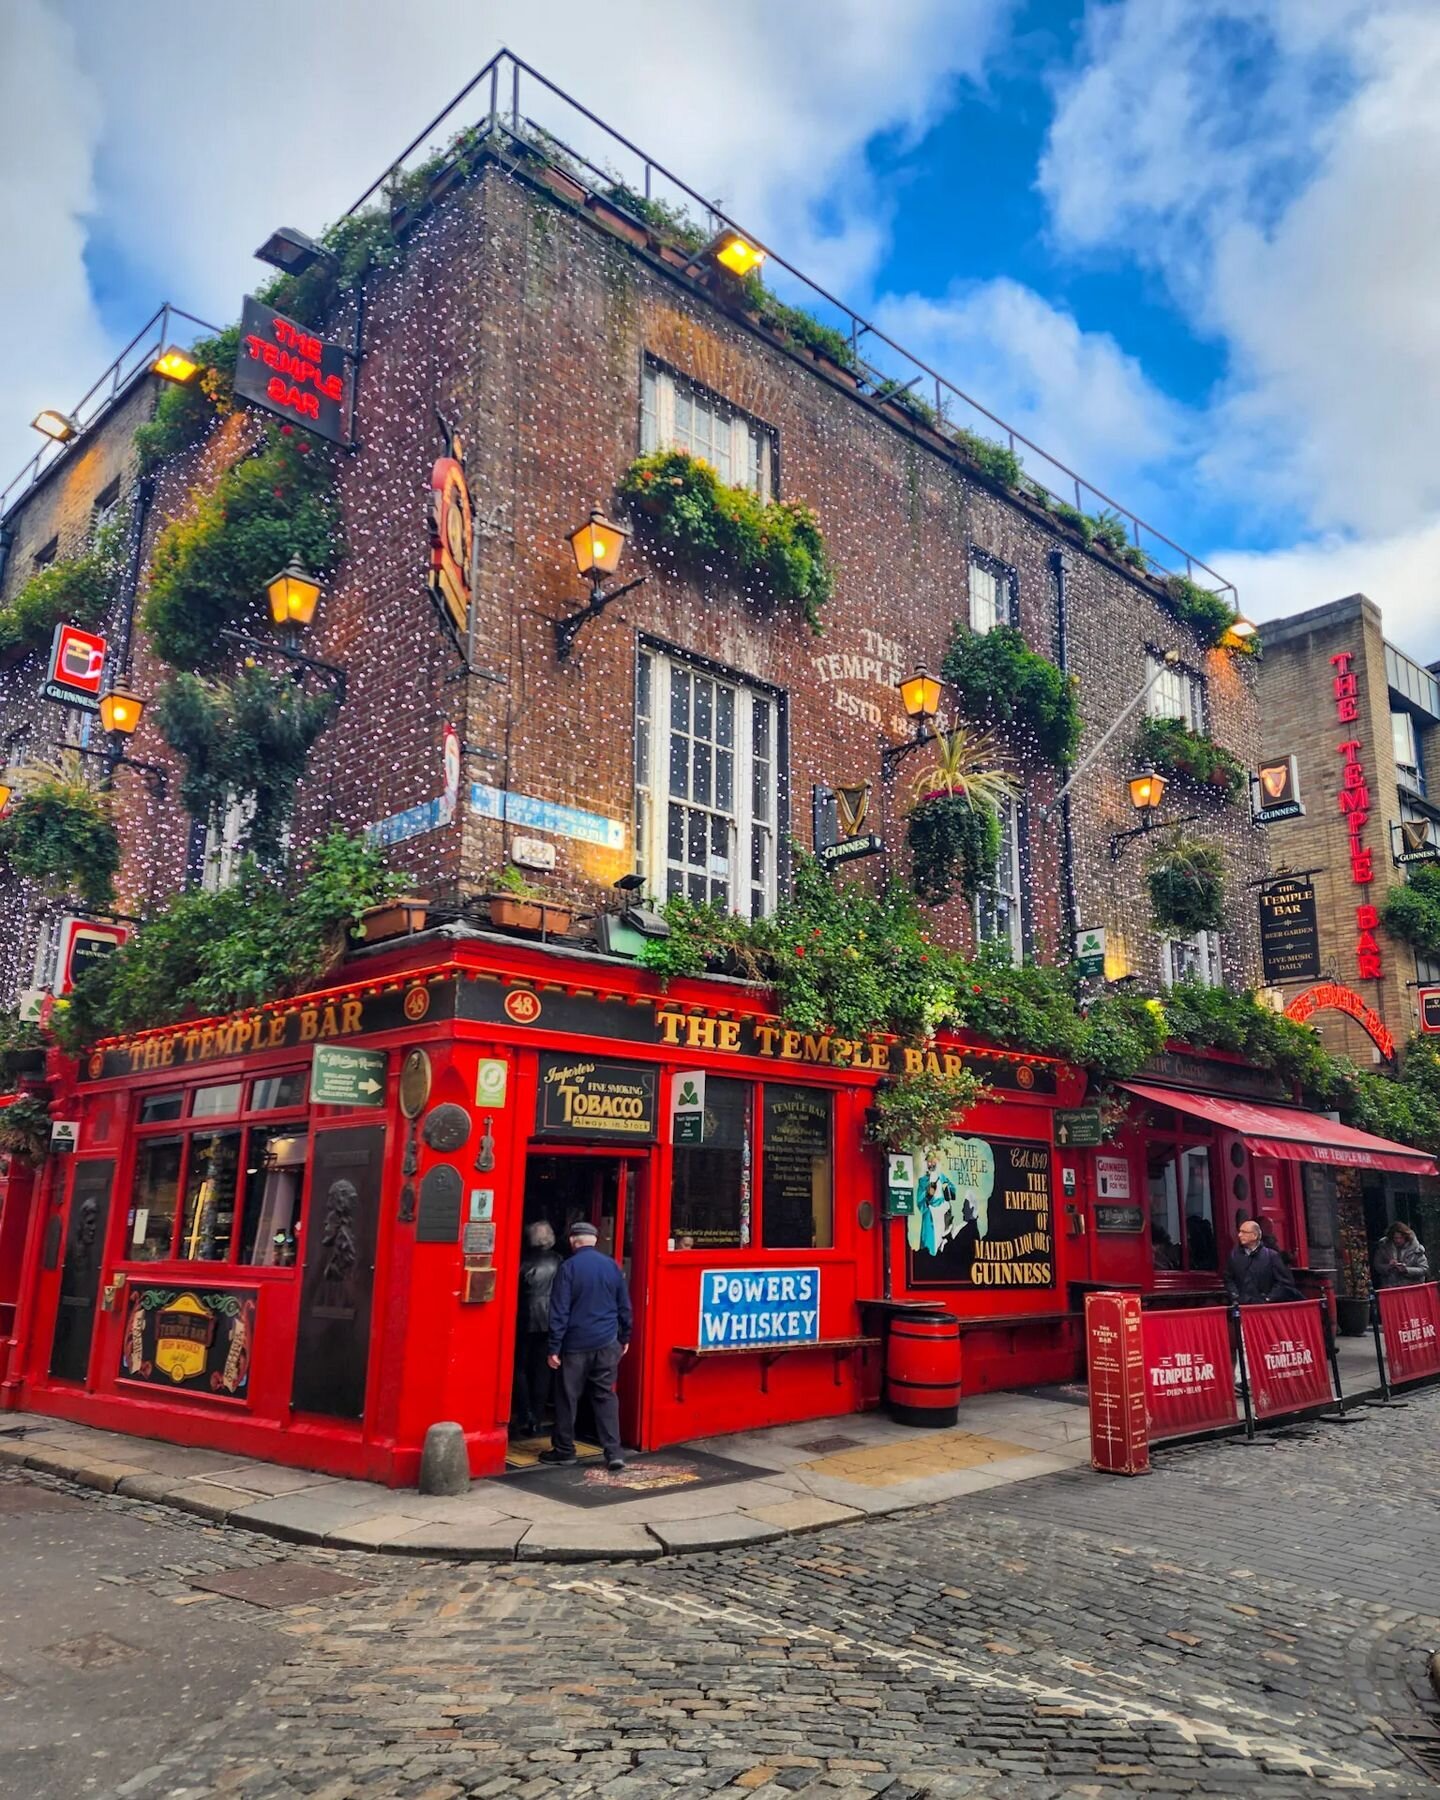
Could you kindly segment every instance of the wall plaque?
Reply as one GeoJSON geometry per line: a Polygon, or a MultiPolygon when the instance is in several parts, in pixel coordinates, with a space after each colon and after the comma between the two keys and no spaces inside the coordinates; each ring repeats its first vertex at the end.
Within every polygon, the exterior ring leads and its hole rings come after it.
{"type": "Polygon", "coordinates": [[[459,1172],[449,1164],[438,1164],[428,1171],[420,1183],[418,1212],[416,1224],[416,1242],[454,1244],[460,1240],[462,1182],[459,1172]]]}

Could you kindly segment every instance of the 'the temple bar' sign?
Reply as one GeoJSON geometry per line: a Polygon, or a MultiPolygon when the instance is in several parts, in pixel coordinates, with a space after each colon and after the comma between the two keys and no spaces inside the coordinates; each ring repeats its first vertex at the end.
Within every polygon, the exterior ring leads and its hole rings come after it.
{"type": "Polygon", "coordinates": [[[240,342],[235,373],[236,396],[260,406],[309,431],[339,444],[349,442],[345,421],[346,375],[344,349],[312,334],[308,329],[247,295],[243,307],[240,342]]]}

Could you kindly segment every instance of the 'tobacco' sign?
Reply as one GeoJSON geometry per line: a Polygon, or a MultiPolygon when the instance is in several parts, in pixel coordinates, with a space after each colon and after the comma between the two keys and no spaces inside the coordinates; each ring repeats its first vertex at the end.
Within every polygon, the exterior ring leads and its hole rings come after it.
{"type": "Polygon", "coordinates": [[[307,328],[247,295],[243,305],[241,336],[235,374],[235,394],[335,443],[348,442],[344,419],[345,357],[342,347],[313,335],[307,328]]]}

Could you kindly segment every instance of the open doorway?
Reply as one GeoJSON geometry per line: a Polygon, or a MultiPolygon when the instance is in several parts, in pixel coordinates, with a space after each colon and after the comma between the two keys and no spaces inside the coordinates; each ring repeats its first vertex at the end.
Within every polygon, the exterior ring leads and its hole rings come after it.
{"type": "MultiPolygon", "coordinates": [[[[598,1251],[619,1263],[630,1289],[636,1324],[631,1349],[623,1361],[618,1385],[622,1436],[627,1444],[635,1443],[639,1408],[639,1341],[642,1331],[642,1307],[634,1272],[645,1158],[584,1150],[532,1151],[527,1161],[520,1244],[516,1329],[507,1468],[527,1468],[548,1445],[554,1417],[545,1342],[550,1284],[568,1252],[568,1229],[576,1219],[585,1218],[596,1226],[598,1251]]],[[[582,1458],[601,1455],[583,1409],[577,1424],[577,1452],[582,1458]]]]}

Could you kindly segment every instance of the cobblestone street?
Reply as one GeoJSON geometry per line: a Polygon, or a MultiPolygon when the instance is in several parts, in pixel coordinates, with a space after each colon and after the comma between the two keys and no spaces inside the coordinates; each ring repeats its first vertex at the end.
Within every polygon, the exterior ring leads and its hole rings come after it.
{"type": "Polygon", "coordinates": [[[1102,1480],[1084,1470],[751,1549],[628,1565],[452,1565],[287,1546],[113,1498],[73,1495],[19,1476],[0,1486],[39,1497],[8,1506],[13,1572],[30,1529],[96,1541],[125,1533],[123,1561],[96,1577],[59,1570],[42,1631],[55,1674],[41,1691],[10,1630],[3,1672],[16,1688],[0,1743],[26,1794],[212,1795],[599,1796],[643,1800],[682,1788],[781,1796],[972,1795],[1020,1800],[1117,1793],[1285,1796],[1341,1791],[1420,1796],[1437,1791],[1422,1760],[1440,1749],[1440,1716],[1425,1669],[1440,1640],[1435,1493],[1440,1487],[1440,1392],[1385,1414],[1373,1407],[1348,1424],[1303,1427],[1255,1446],[1207,1445],[1164,1456],[1147,1480],[1102,1480]],[[350,1591],[277,1610],[195,1586],[250,1564],[291,1579],[317,1569],[351,1583],[350,1591]],[[122,1692],[101,1656],[65,1656],[66,1644],[87,1634],[151,1652],[122,1692]]]}

